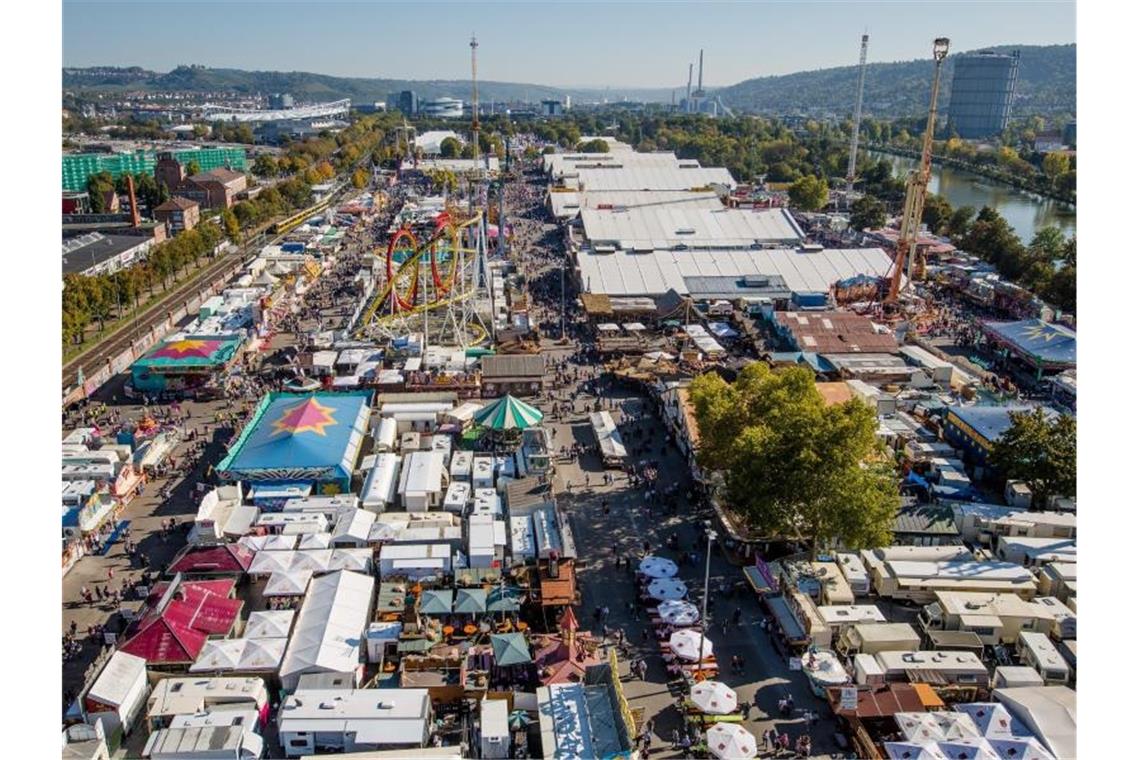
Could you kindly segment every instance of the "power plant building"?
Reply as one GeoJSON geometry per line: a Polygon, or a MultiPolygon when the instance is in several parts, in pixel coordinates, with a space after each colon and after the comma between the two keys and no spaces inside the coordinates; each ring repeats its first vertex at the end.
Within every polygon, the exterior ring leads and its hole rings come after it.
{"type": "Polygon", "coordinates": [[[981,139],[1000,134],[1009,122],[1019,66],[1019,52],[1009,54],[985,52],[958,56],[954,60],[954,70],[948,116],[949,128],[959,136],[966,139],[981,139]]]}

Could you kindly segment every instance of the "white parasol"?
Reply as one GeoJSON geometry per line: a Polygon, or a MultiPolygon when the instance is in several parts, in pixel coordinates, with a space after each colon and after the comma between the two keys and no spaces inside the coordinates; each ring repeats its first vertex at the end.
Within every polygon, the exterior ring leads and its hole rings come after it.
{"type": "Polygon", "coordinates": [[[650,578],[656,579],[663,578],[672,578],[678,574],[678,568],[675,562],[667,558],[651,555],[642,559],[639,565],[638,572],[650,578]]]}
{"type": "Polygon", "coordinates": [[[683,629],[673,633],[669,640],[669,648],[674,654],[683,659],[691,661],[707,658],[713,656],[713,644],[707,637],[702,637],[701,632],[694,629],[683,629]]]}
{"type": "Polygon", "coordinates": [[[683,599],[687,594],[687,588],[683,582],[675,578],[653,580],[648,587],[647,592],[650,597],[661,601],[668,600],[676,600],[683,599]]]}
{"type": "Polygon", "coordinates": [[[658,614],[666,624],[677,626],[686,626],[695,624],[700,618],[700,613],[697,607],[690,602],[678,600],[670,600],[659,603],[658,614]]]}
{"type": "Polygon", "coordinates": [[[690,692],[689,699],[696,707],[706,714],[719,715],[727,715],[736,712],[738,708],[738,699],[735,691],[722,682],[716,681],[703,681],[693,686],[690,692]]]}
{"type": "Polygon", "coordinates": [[[740,725],[731,723],[718,723],[706,732],[706,740],[710,751],[714,756],[723,760],[749,760],[757,755],[756,738],[740,725]]]}

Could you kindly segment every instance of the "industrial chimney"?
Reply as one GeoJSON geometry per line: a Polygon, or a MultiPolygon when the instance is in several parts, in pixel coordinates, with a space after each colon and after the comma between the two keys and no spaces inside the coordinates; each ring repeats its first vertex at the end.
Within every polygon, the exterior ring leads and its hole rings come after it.
{"type": "Polygon", "coordinates": [[[133,177],[128,174],[127,179],[131,220],[131,227],[136,230],[140,224],[140,219],[134,186],[133,177]]]}
{"type": "Polygon", "coordinates": [[[703,49],[701,49],[699,59],[698,89],[698,94],[703,96],[703,49]]]}

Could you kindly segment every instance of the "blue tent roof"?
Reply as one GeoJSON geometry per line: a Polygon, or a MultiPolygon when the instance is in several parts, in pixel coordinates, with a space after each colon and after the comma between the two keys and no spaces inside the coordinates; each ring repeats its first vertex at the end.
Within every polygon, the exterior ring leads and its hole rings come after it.
{"type": "Polygon", "coordinates": [[[262,400],[252,420],[218,468],[227,477],[254,480],[297,481],[310,480],[345,480],[350,478],[363,438],[370,412],[370,391],[349,393],[314,393],[310,394],[270,393],[262,400]]]}
{"type": "Polygon", "coordinates": [[[1064,366],[1076,366],[1076,332],[1060,324],[1044,322],[1038,319],[1030,319],[1014,322],[984,322],[984,330],[993,337],[1029,359],[1041,364],[1064,366]]]}

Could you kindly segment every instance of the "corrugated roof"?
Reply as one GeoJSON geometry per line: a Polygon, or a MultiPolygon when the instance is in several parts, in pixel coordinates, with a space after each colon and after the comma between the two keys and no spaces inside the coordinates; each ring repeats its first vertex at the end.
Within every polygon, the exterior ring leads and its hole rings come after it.
{"type": "Polygon", "coordinates": [[[481,359],[482,376],[486,379],[492,379],[506,377],[542,377],[545,373],[544,358],[539,355],[488,355],[481,359]]]}
{"type": "Polygon", "coordinates": [[[848,312],[829,311],[825,312],[778,312],[774,315],[776,322],[794,339],[797,349],[825,353],[836,353],[895,352],[898,343],[892,334],[877,332],[873,323],[869,318],[848,312]]]}
{"type": "Polygon", "coordinates": [[[567,186],[589,191],[690,190],[694,188],[702,188],[714,183],[727,185],[731,189],[737,186],[728,169],[721,167],[713,168],[695,167],[691,168],[648,166],[628,166],[620,168],[590,168],[577,170],[577,178],[566,178],[567,186]]]}
{"type": "Polygon", "coordinates": [[[959,532],[954,521],[952,508],[944,507],[925,506],[902,511],[896,516],[893,530],[897,533],[919,533],[929,535],[955,535],[959,532]]]}
{"type": "Polygon", "coordinates": [[[712,277],[779,276],[791,291],[826,291],[838,280],[857,275],[886,276],[892,260],[881,248],[866,249],[829,249],[808,253],[793,249],[743,250],[708,249],[696,250],[657,250],[647,253],[624,251],[609,253],[580,252],[577,257],[583,283],[588,293],[615,296],[650,296],[664,294],[671,289],[682,295],[689,295],[686,278],[702,276],[712,277]]]}
{"type": "Polygon", "coordinates": [[[618,243],[622,249],[667,249],[680,244],[692,247],[745,248],[760,244],[794,244],[803,238],[803,234],[787,209],[750,210],[727,208],[698,208],[672,204],[651,206],[629,207],[610,209],[582,208],[581,215],[585,237],[592,241],[609,241],[618,243]]]}
{"type": "Polygon", "coordinates": [[[702,209],[715,210],[724,207],[716,193],[711,191],[666,190],[662,191],[634,191],[550,192],[550,202],[554,216],[558,218],[575,218],[583,207],[595,209],[603,206],[622,207],[633,209],[666,208],[702,209]]]}

